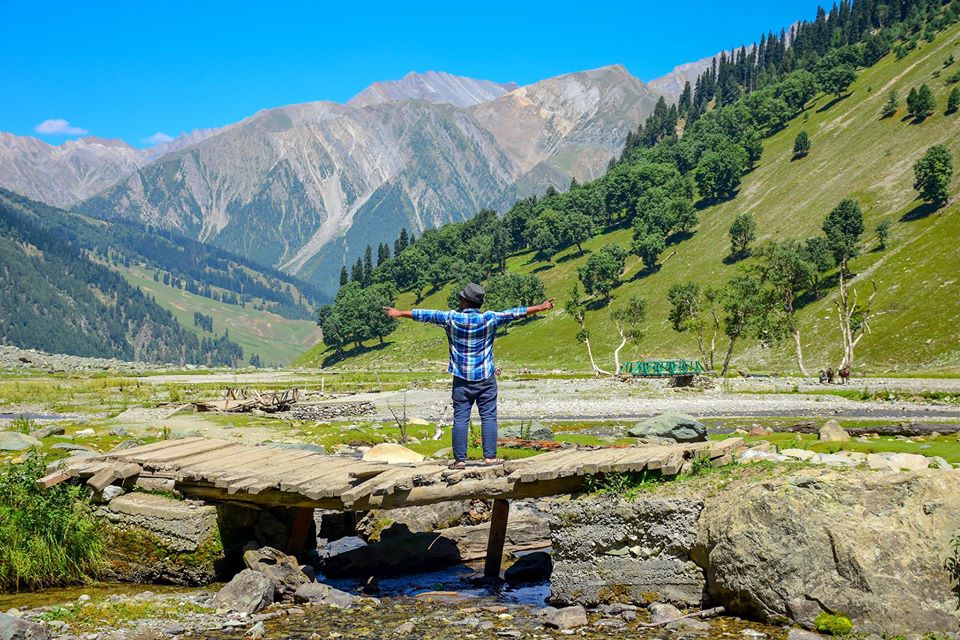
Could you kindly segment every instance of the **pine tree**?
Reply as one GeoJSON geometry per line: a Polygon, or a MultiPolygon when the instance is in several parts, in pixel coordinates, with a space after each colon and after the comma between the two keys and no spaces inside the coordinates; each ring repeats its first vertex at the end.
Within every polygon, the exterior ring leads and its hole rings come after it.
{"type": "Polygon", "coordinates": [[[351,273],[351,282],[355,282],[362,283],[363,279],[363,266],[362,259],[358,257],[352,268],[351,273]]]}
{"type": "Polygon", "coordinates": [[[678,102],[678,110],[681,116],[685,116],[692,105],[692,89],[689,81],[686,81],[678,102]]]}
{"type": "Polygon", "coordinates": [[[371,246],[367,243],[363,258],[363,282],[364,287],[372,285],[373,274],[372,253],[371,246]]]}
{"type": "Polygon", "coordinates": [[[946,111],[944,112],[948,115],[957,112],[960,107],[960,87],[955,86],[951,91],[948,98],[946,111]]]}
{"type": "Polygon", "coordinates": [[[339,281],[340,286],[344,286],[349,282],[348,273],[347,269],[345,265],[343,265],[340,272],[339,281]]]}
{"type": "Polygon", "coordinates": [[[390,249],[388,243],[381,243],[378,247],[378,252],[377,265],[379,266],[385,262],[385,261],[390,259],[390,249]]]}
{"type": "Polygon", "coordinates": [[[808,134],[805,130],[801,130],[796,136],[793,151],[793,158],[801,158],[807,156],[810,150],[810,142],[808,134]]]}
{"type": "Polygon", "coordinates": [[[399,236],[394,244],[394,255],[397,256],[409,245],[409,237],[408,232],[405,227],[402,228],[399,236]]]}
{"type": "Polygon", "coordinates": [[[933,113],[936,105],[934,96],[928,85],[925,82],[918,90],[911,89],[910,93],[907,100],[908,108],[908,115],[912,116],[918,122],[923,120],[933,113]]]}
{"type": "Polygon", "coordinates": [[[895,115],[899,106],[899,102],[896,89],[891,89],[887,102],[885,103],[881,114],[884,119],[895,115]]]}

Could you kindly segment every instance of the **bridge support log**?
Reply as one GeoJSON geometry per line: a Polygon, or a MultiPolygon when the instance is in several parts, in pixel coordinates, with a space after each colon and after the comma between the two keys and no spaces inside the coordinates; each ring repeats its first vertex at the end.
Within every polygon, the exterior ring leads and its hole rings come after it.
{"type": "Polygon", "coordinates": [[[287,548],[287,552],[292,555],[297,556],[303,552],[314,520],[314,509],[302,507],[297,509],[291,528],[287,548]]]}
{"type": "Polygon", "coordinates": [[[509,514],[509,501],[505,499],[495,499],[493,503],[484,572],[486,578],[499,578],[509,514]]]}

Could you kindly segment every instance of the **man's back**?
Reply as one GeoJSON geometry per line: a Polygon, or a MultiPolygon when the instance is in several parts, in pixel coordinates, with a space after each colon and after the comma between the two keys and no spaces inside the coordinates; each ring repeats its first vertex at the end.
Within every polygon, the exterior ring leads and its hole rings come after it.
{"type": "Polygon", "coordinates": [[[486,379],[494,373],[495,366],[493,360],[493,343],[498,328],[506,323],[526,316],[527,307],[519,307],[498,312],[491,311],[481,312],[477,309],[468,309],[461,311],[443,311],[419,309],[412,310],[413,320],[444,326],[448,338],[450,357],[448,371],[457,377],[473,381],[486,379]]]}

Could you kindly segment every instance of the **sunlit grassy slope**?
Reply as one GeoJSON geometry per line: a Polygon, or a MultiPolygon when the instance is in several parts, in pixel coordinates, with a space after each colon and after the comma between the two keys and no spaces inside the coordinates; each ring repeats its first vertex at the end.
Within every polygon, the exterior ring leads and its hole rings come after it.
{"type": "Polygon", "coordinates": [[[249,305],[245,308],[223,303],[154,281],[151,274],[139,266],[128,269],[120,268],[120,272],[129,282],[155,298],[158,304],[172,313],[182,325],[194,331],[199,336],[209,338],[222,335],[227,329],[231,340],[241,345],[244,350],[244,359],[248,361],[253,354],[259,354],[264,366],[284,366],[289,364],[299,355],[319,341],[321,333],[315,322],[308,320],[291,320],[270,312],[258,310],[249,305]],[[205,333],[193,324],[195,311],[213,317],[214,334],[205,333]]]}
{"type": "MultiPolygon", "coordinates": [[[[859,75],[850,95],[838,101],[822,95],[782,131],[766,140],[762,159],[733,200],[703,209],[695,236],[667,250],[677,252],[657,273],[637,279],[638,261],[632,257],[611,305],[587,316],[598,359],[611,366],[616,337],[608,312],[634,293],[647,299],[649,315],[643,339],[623,351],[627,359],[658,357],[697,357],[693,336],[674,333],[668,322],[667,290],[672,284],[692,279],[703,284],[721,284],[737,269],[722,262],[729,250],[727,231],[736,214],[749,211],[758,222],[758,242],[816,235],[828,211],[845,197],[857,197],[865,213],[867,230],[862,241],[862,255],[852,262],[856,288],[866,297],[872,280],[880,288],[874,303],[879,312],[857,352],[860,371],[960,372],[960,176],[951,182],[952,204],[929,216],[913,191],[913,163],[933,144],[946,143],[960,169],[960,114],[943,115],[950,87],[944,80],[960,67],[960,61],[943,70],[943,62],[951,55],[960,59],[960,27],[955,26],[896,62],[892,54],[859,75]],[[937,113],[917,125],[906,119],[903,105],[907,92],[926,81],[937,98],[937,113]],[[809,157],[791,160],[794,137],[804,128],[813,142],[809,157]],[[900,94],[901,108],[894,118],[880,119],[880,111],[892,87],[900,94]],[[882,221],[891,221],[891,236],[887,250],[878,252],[872,230],[882,221]]],[[[586,351],[575,339],[577,324],[559,308],[547,316],[515,326],[497,342],[497,357],[504,367],[586,369],[586,351]]],[[[350,355],[340,366],[398,368],[443,366],[446,351],[444,334],[434,327],[405,322],[389,339],[388,347],[350,355]]],[[[806,306],[800,313],[806,362],[809,369],[838,365],[841,349],[832,291],[823,299],[806,306]]],[[[529,253],[512,257],[509,269],[539,274],[561,307],[584,259],[573,248],[555,257],[554,263],[535,262],[529,253]]],[[[738,346],[733,367],[786,372],[796,371],[791,343],[763,350],[753,341],[738,346]]],[[[595,238],[583,246],[590,252],[611,241],[628,247],[631,232],[622,228],[595,238]]],[[[307,352],[298,362],[319,366],[328,355],[322,345],[307,352]]],[[[420,306],[444,308],[448,290],[430,294],[420,306]]],[[[398,304],[410,307],[413,296],[404,293],[398,304]]]]}

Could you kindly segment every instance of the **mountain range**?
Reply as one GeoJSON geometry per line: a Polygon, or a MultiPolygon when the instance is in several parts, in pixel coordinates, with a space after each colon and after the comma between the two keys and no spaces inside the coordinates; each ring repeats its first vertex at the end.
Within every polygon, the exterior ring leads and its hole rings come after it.
{"type": "Polygon", "coordinates": [[[85,137],[56,147],[34,138],[0,133],[0,186],[37,200],[109,220],[130,220],[175,231],[300,276],[330,294],[336,289],[339,269],[362,255],[366,245],[392,241],[404,226],[416,234],[446,222],[469,218],[482,208],[503,209],[519,197],[541,193],[550,186],[564,191],[573,177],[581,181],[597,178],[621,149],[624,140],[651,112],[661,95],[674,100],[673,82],[658,90],[632,76],[623,66],[616,65],[551,78],[522,87],[434,72],[407,74],[402,80],[374,83],[345,104],[322,101],[266,109],[228,127],[197,131],[143,151],[119,141],[85,137]]]}

